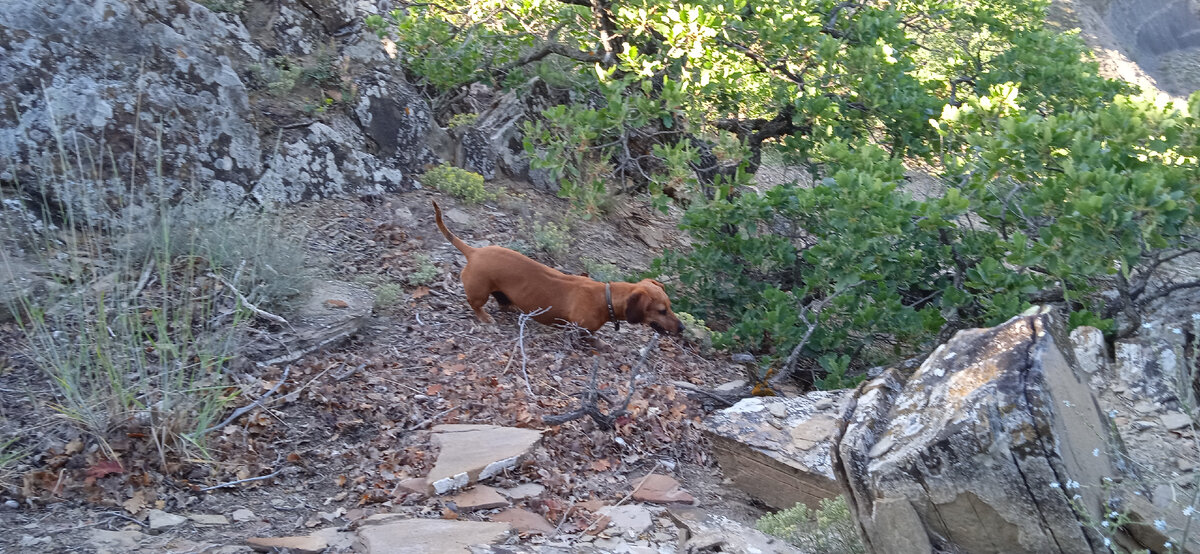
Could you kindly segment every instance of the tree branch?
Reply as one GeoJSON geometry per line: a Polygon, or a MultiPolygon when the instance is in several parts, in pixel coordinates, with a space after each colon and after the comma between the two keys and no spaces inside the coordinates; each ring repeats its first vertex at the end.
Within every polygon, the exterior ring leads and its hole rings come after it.
{"type": "Polygon", "coordinates": [[[602,397],[597,384],[599,364],[599,358],[594,359],[588,386],[581,395],[581,407],[565,414],[544,416],[541,421],[548,425],[558,425],[587,416],[592,417],[600,428],[605,431],[613,429],[615,423],[618,418],[628,413],[627,409],[635,390],[637,376],[646,363],[649,355],[657,343],[659,336],[656,332],[652,337],[640,350],[640,356],[638,361],[630,370],[630,378],[626,397],[620,405],[615,407],[607,414],[603,413],[598,406],[598,402],[602,397]]]}

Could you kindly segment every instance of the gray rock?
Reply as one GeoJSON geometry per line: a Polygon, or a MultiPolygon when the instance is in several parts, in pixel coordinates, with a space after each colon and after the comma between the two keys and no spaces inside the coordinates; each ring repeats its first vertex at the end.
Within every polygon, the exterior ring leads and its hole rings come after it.
{"type": "Polygon", "coordinates": [[[655,525],[650,512],[646,507],[635,505],[623,505],[621,506],[605,506],[596,512],[609,517],[611,527],[622,533],[631,533],[635,536],[645,532],[655,525]]]}
{"type": "Polygon", "coordinates": [[[726,517],[709,513],[697,508],[670,509],[671,517],[681,529],[681,538],[686,537],[686,541],[679,550],[683,552],[726,552],[736,554],[802,554],[803,551],[783,541],[741,524],[726,517]]]}
{"type": "Polygon", "coordinates": [[[545,490],[545,486],[535,483],[524,483],[508,489],[501,489],[500,492],[505,495],[514,500],[519,500],[529,498],[535,498],[541,495],[545,490]]]}
{"type": "Polygon", "coordinates": [[[243,14],[215,13],[197,2],[98,0],[36,0],[0,3],[0,95],[19,110],[0,110],[0,159],[14,163],[0,167],[0,180],[45,184],[48,202],[71,207],[81,223],[105,222],[117,215],[144,218],[156,213],[159,201],[213,200],[233,210],[244,204],[276,204],[331,196],[407,189],[414,171],[438,158],[424,145],[432,114],[422,98],[404,79],[372,33],[363,32],[356,22],[385,8],[384,3],[325,0],[284,0],[269,3],[249,2],[243,14]],[[50,167],[60,140],[70,152],[114,162],[119,176],[107,165],[95,175],[56,176],[50,167]],[[268,74],[280,56],[301,67],[331,66],[333,82],[284,84],[291,95],[267,90],[287,80],[268,74]],[[327,96],[346,99],[316,117],[312,111],[327,96]]]}
{"type": "Polygon", "coordinates": [[[1107,428],[1082,374],[1060,350],[1070,345],[1058,321],[1047,312],[1031,312],[993,328],[965,330],[937,349],[897,391],[900,378],[889,370],[865,386],[839,445],[840,471],[846,475],[851,495],[850,501],[871,549],[892,552],[959,551],[968,552],[1107,552],[1100,538],[1072,507],[1071,496],[1079,493],[1079,504],[1092,513],[1101,513],[1102,478],[1113,473],[1107,447],[1093,430],[1107,428]],[[875,448],[890,438],[893,442],[886,448],[875,448]]]}
{"type": "Polygon", "coordinates": [[[149,529],[156,532],[178,526],[188,521],[187,517],[169,513],[158,509],[151,509],[149,512],[149,529]]]}
{"type": "Polygon", "coordinates": [[[335,345],[359,330],[369,317],[373,308],[374,296],[369,290],[360,285],[337,281],[315,281],[295,314],[284,315],[290,324],[289,328],[272,334],[268,337],[260,337],[243,347],[243,354],[249,359],[265,364],[286,363],[297,359],[317,349],[335,345]]]}
{"type": "Polygon", "coordinates": [[[1071,331],[1069,336],[1080,371],[1090,374],[1103,374],[1107,372],[1108,366],[1107,350],[1103,334],[1099,329],[1087,326],[1081,326],[1071,331]]]}
{"type": "Polygon", "coordinates": [[[1177,341],[1158,338],[1138,337],[1117,342],[1115,349],[1115,364],[1116,374],[1122,384],[1132,393],[1138,397],[1160,405],[1178,402],[1181,393],[1186,395],[1190,391],[1178,391],[1176,383],[1187,381],[1180,378],[1180,372],[1184,370],[1182,352],[1182,337],[1177,341]]]}
{"type": "Polygon", "coordinates": [[[778,509],[790,508],[800,501],[816,509],[820,500],[834,497],[842,492],[834,472],[831,451],[839,434],[840,422],[852,404],[852,391],[822,391],[795,398],[757,397],[743,399],[734,406],[716,413],[705,420],[704,429],[712,440],[714,454],[724,474],[734,485],[768,505],[778,509]]]}
{"type": "Polygon", "coordinates": [[[91,529],[88,534],[88,544],[93,547],[98,554],[117,554],[134,551],[139,548],[141,542],[146,536],[139,531],[115,531],[100,529],[91,529]]]}
{"type": "Polygon", "coordinates": [[[511,527],[505,523],[428,519],[410,519],[378,518],[374,515],[358,528],[355,550],[367,554],[453,554],[468,553],[470,545],[487,545],[501,541],[511,533],[511,527]]]}
{"type": "Polygon", "coordinates": [[[1159,420],[1167,430],[1177,430],[1193,425],[1193,421],[1191,417],[1185,414],[1178,412],[1169,412],[1159,417],[1159,420]]]}

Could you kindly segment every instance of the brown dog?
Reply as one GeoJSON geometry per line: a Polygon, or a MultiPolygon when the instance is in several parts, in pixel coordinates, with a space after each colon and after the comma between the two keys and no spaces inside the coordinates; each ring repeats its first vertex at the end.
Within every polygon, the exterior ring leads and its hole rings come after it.
{"type": "Polygon", "coordinates": [[[547,310],[532,318],[543,324],[573,323],[593,333],[610,320],[617,326],[622,319],[631,323],[646,323],[658,332],[679,334],[684,326],[671,310],[670,301],[661,283],[649,278],[636,283],[617,282],[602,283],[583,276],[569,275],[541,264],[513,250],[493,245],[480,248],[471,247],[449,231],[443,222],[440,207],[434,202],[436,223],[443,234],[468,259],[461,276],[469,305],[483,323],[493,323],[492,318],[482,309],[491,295],[504,307],[513,307],[525,313],[547,310]]]}

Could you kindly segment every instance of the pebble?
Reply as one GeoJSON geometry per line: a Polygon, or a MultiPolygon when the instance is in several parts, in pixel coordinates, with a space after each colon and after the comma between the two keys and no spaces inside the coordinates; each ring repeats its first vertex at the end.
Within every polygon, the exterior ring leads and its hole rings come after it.
{"type": "Polygon", "coordinates": [[[237,522],[245,522],[253,520],[256,516],[251,510],[245,508],[241,508],[234,511],[231,515],[232,519],[237,522]]]}
{"type": "Polygon", "coordinates": [[[9,509],[16,509],[19,507],[19,503],[15,500],[10,499],[5,501],[4,506],[9,509]]]}

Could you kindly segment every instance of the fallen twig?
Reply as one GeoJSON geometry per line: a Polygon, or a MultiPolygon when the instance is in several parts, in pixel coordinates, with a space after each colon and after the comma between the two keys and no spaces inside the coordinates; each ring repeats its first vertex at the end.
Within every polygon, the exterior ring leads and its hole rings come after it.
{"type": "Polygon", "coordinates": [[[286,468],[286,464],[285,466],[268,475],[244,479],[223,483],[216,485],[199,489],[199,492],[204,492],[217,489],[235,486],[239,484],[272,478],[276,476],[286,468]]]}
{"type": "Polygon", "coordinates": [[[261,397],[252,403],[236,410],[230,416],[220,423],[200,432],[195,436],[201,436],[224,427],[239,417],[252,410],[258,407],[278,390],[287,379],[290,372],[290,365],[285,367],[283,374],[277,383],[261,397]]]}
{"type": "Polygon", "coordinates": [[[422,429],[430,424],[435,420],[458,408],[458,406],[452,406],[452,407],[442,411],[419,423],[408,428],[407,431],[414,431],[422,429]]]}
{"type": "Polygon", "coordinates": [[[242,305],[258,316],[271,321],[290,327],[292,326],[285,318],[266,311],[259,308],[248,300],[235,286],[220,276],[214,273],[208,273],[208,276],[217,280],[232,291],[242,305]]]}
{"type": "Polygon", "coordinates": [[[630,379],[626,397],[620,405],[616,406],[607,414],[603,413],[597,405],[602,396],[598,388],[597,381],[599,366],[599,358],[594,358],[593,364],[587,388],[582,392],[581,407],[574,411],[559,415],[549,415],[542,418],[543,423],[550,425],[558,425],[587,416],[592,417],[602,430],[611,430],[618,418],[628,413],[627,409],[635,390],[637,376],[647,361],[649,354],[657,344],[659,336],[656,332],[651,338],[640,350],[640,356],[638,361],[630,370],[630,379]]]}

